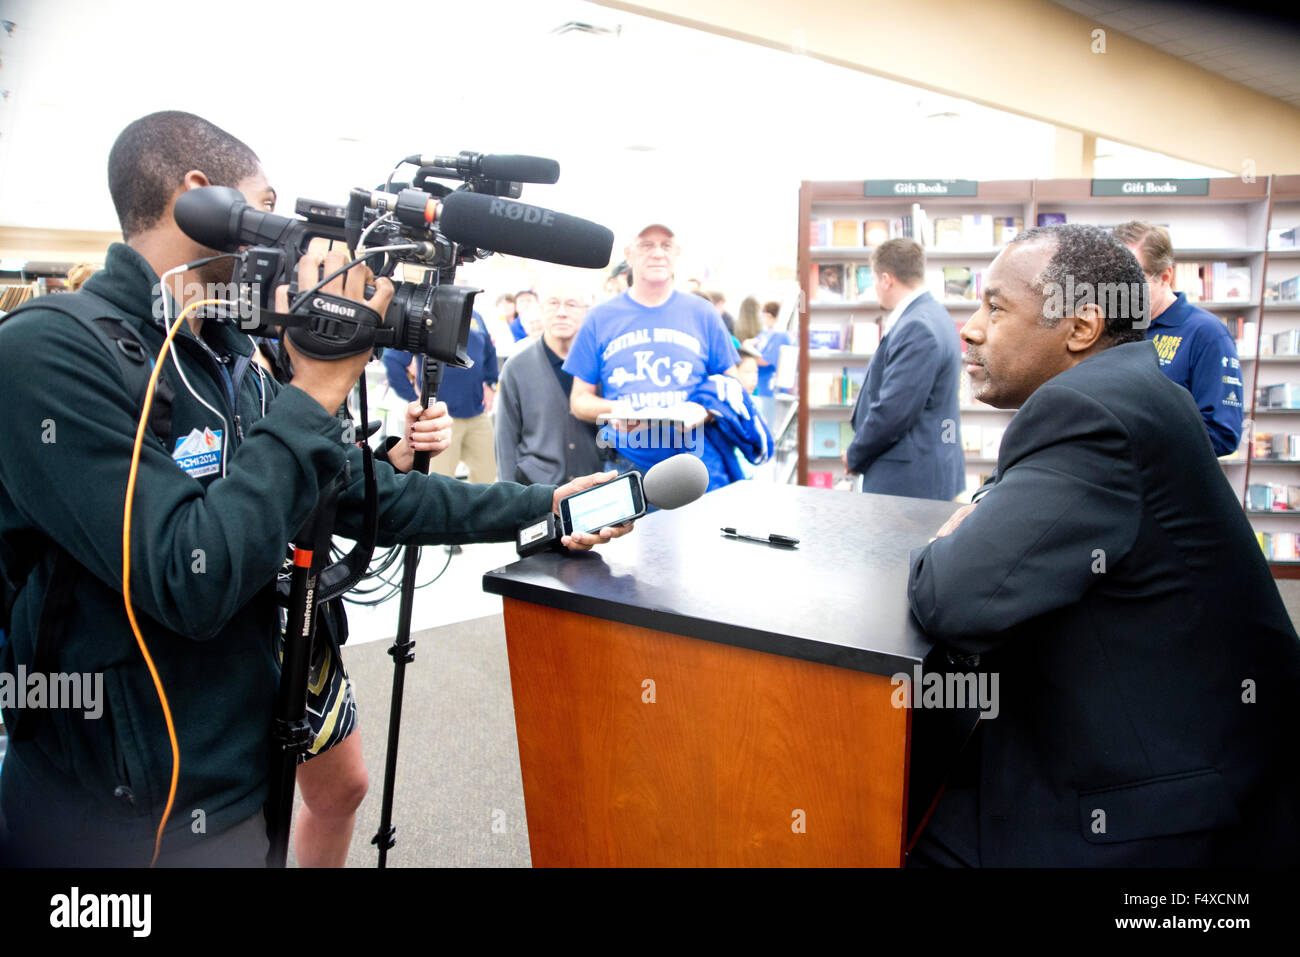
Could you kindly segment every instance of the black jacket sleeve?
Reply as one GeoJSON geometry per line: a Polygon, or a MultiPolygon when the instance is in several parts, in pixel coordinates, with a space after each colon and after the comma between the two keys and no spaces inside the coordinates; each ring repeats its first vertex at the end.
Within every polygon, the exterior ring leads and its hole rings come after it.
{"type": "Polygon", "coordinates": [[[1078,391],[1048,383],[1037,390],[1008,427],[1002,445],[997,482],[953,533],[913,552],[909,582],[909,605],[928,635],[964,653],[978,653],[998,647],[1010,629],[1034,617],[1077,602],[1109,567],[1121,561],[1134,544],[1141,519],[1140,476],[1129,454],[1129,439],[1122,425],[1096,401],[1078,391]]]}

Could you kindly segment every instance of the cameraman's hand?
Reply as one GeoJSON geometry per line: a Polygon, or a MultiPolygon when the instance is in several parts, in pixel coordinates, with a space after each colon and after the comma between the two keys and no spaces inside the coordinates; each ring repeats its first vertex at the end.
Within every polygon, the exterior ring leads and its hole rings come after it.
{"type": "MultiPolygon", "coordinates": [[[[335,414],[362,373],[371,355],[369,348],[355,357],[335,360],[317,360],[305,356],[296,349],[286,334],[283,343],[291,357],[294,374],[290,384],[312,396],[330,415],[335,414]]],[[[375,279],[371,270],[363,264],[359,264],[324,285],[321,291],[362,302],[383,316],[393,296],[393,284],[386,278],[375,279]],[[375,293],[370,300],[365,300],[364,289],[367,284],[375,285],[375,293]]],[[[312,288],[321,278],[321,257],[309,254],[303,256],[298,263],[298,289],[312,288]]],[[[328,274],[343,266],[348,260],[343,250],[329,250],[324,259],[324,272],[328,274]]],[[[276,290],[276,309],[280,312],[288,312],[288,287],[282,286],[276,290]]]]}
{"type": "Polygon", "coordinates": [[[446,450],[451,444],[453,421],[444,402],[436,402],[431,408],[423,409],[418,402],[413,402],[406,407],[404,437],[388,451],[388,461],[397,471],[408,472],[412,466],[415,451],[428,451],[432,457],[446,450]]]}
{"type": "MultiPolygon", "coordinates": [[[[575,532],[571,535],[562,536],[561,543],[571,550],[580,551],[589,550],[595,546],[626,534],[633,529],[633,522],[629,521],[623,524],[603,528],[596,532],[575,532]]],[[[553,496],[553,511],[558,515],[560,511],[560,501],[569,496],[588,489],[616,478],[617,472],[608,471],[583,476],[557,488],[553,496]]]]}

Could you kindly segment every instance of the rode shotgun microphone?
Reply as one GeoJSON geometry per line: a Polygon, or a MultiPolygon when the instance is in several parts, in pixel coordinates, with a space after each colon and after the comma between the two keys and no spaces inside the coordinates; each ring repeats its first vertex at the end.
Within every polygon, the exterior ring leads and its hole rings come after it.
{"type": "Polygon", "coordinates": [[[439,199],[414,188],[395,193],[380,191],[355,191],[370,206],[392,213],[398,220],[412,226],[431,222],[450,240],[464,246],[563,265],[585,268],[602,268],[609,263],[614,241],[613,231],[602,225],[574,216],[504,198],[459,190],[439,199]]]}
{"type": "Polygon", "coordinates": [[[444,156],[425,154],[417,154],[406,157],[405,161],[423,167],[435,167],[452,171],[458,178],[466,180],[480,179],[542,184],[556,184],[561,171],[557,161],[540,157],[521,155],[492,155],[464,151],[455,156],[444,156]]]}

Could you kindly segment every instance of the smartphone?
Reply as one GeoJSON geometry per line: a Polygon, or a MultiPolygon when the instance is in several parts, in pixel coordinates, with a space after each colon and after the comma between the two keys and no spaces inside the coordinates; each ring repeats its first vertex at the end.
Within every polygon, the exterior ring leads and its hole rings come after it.
{"type": "Polygon", "coordinates": [[[641,472],[633,470],[592,488],[567,497],[560,502],[560,515],[563,534],[570,535],[574,532],[594,532],[608,526],[621,524],[644,515],[646,510],[641,472]]]}

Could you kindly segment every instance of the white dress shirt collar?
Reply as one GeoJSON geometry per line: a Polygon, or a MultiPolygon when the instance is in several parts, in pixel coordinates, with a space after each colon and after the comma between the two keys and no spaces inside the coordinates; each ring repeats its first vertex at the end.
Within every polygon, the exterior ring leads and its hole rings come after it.
{"type": "Polygon", "coordinates": [[[915,289],[899,302],[882,322],[881,336],[882,338],[889,333],[903,313],[912,302],[927,291],[923,283],[915,289]]]}

